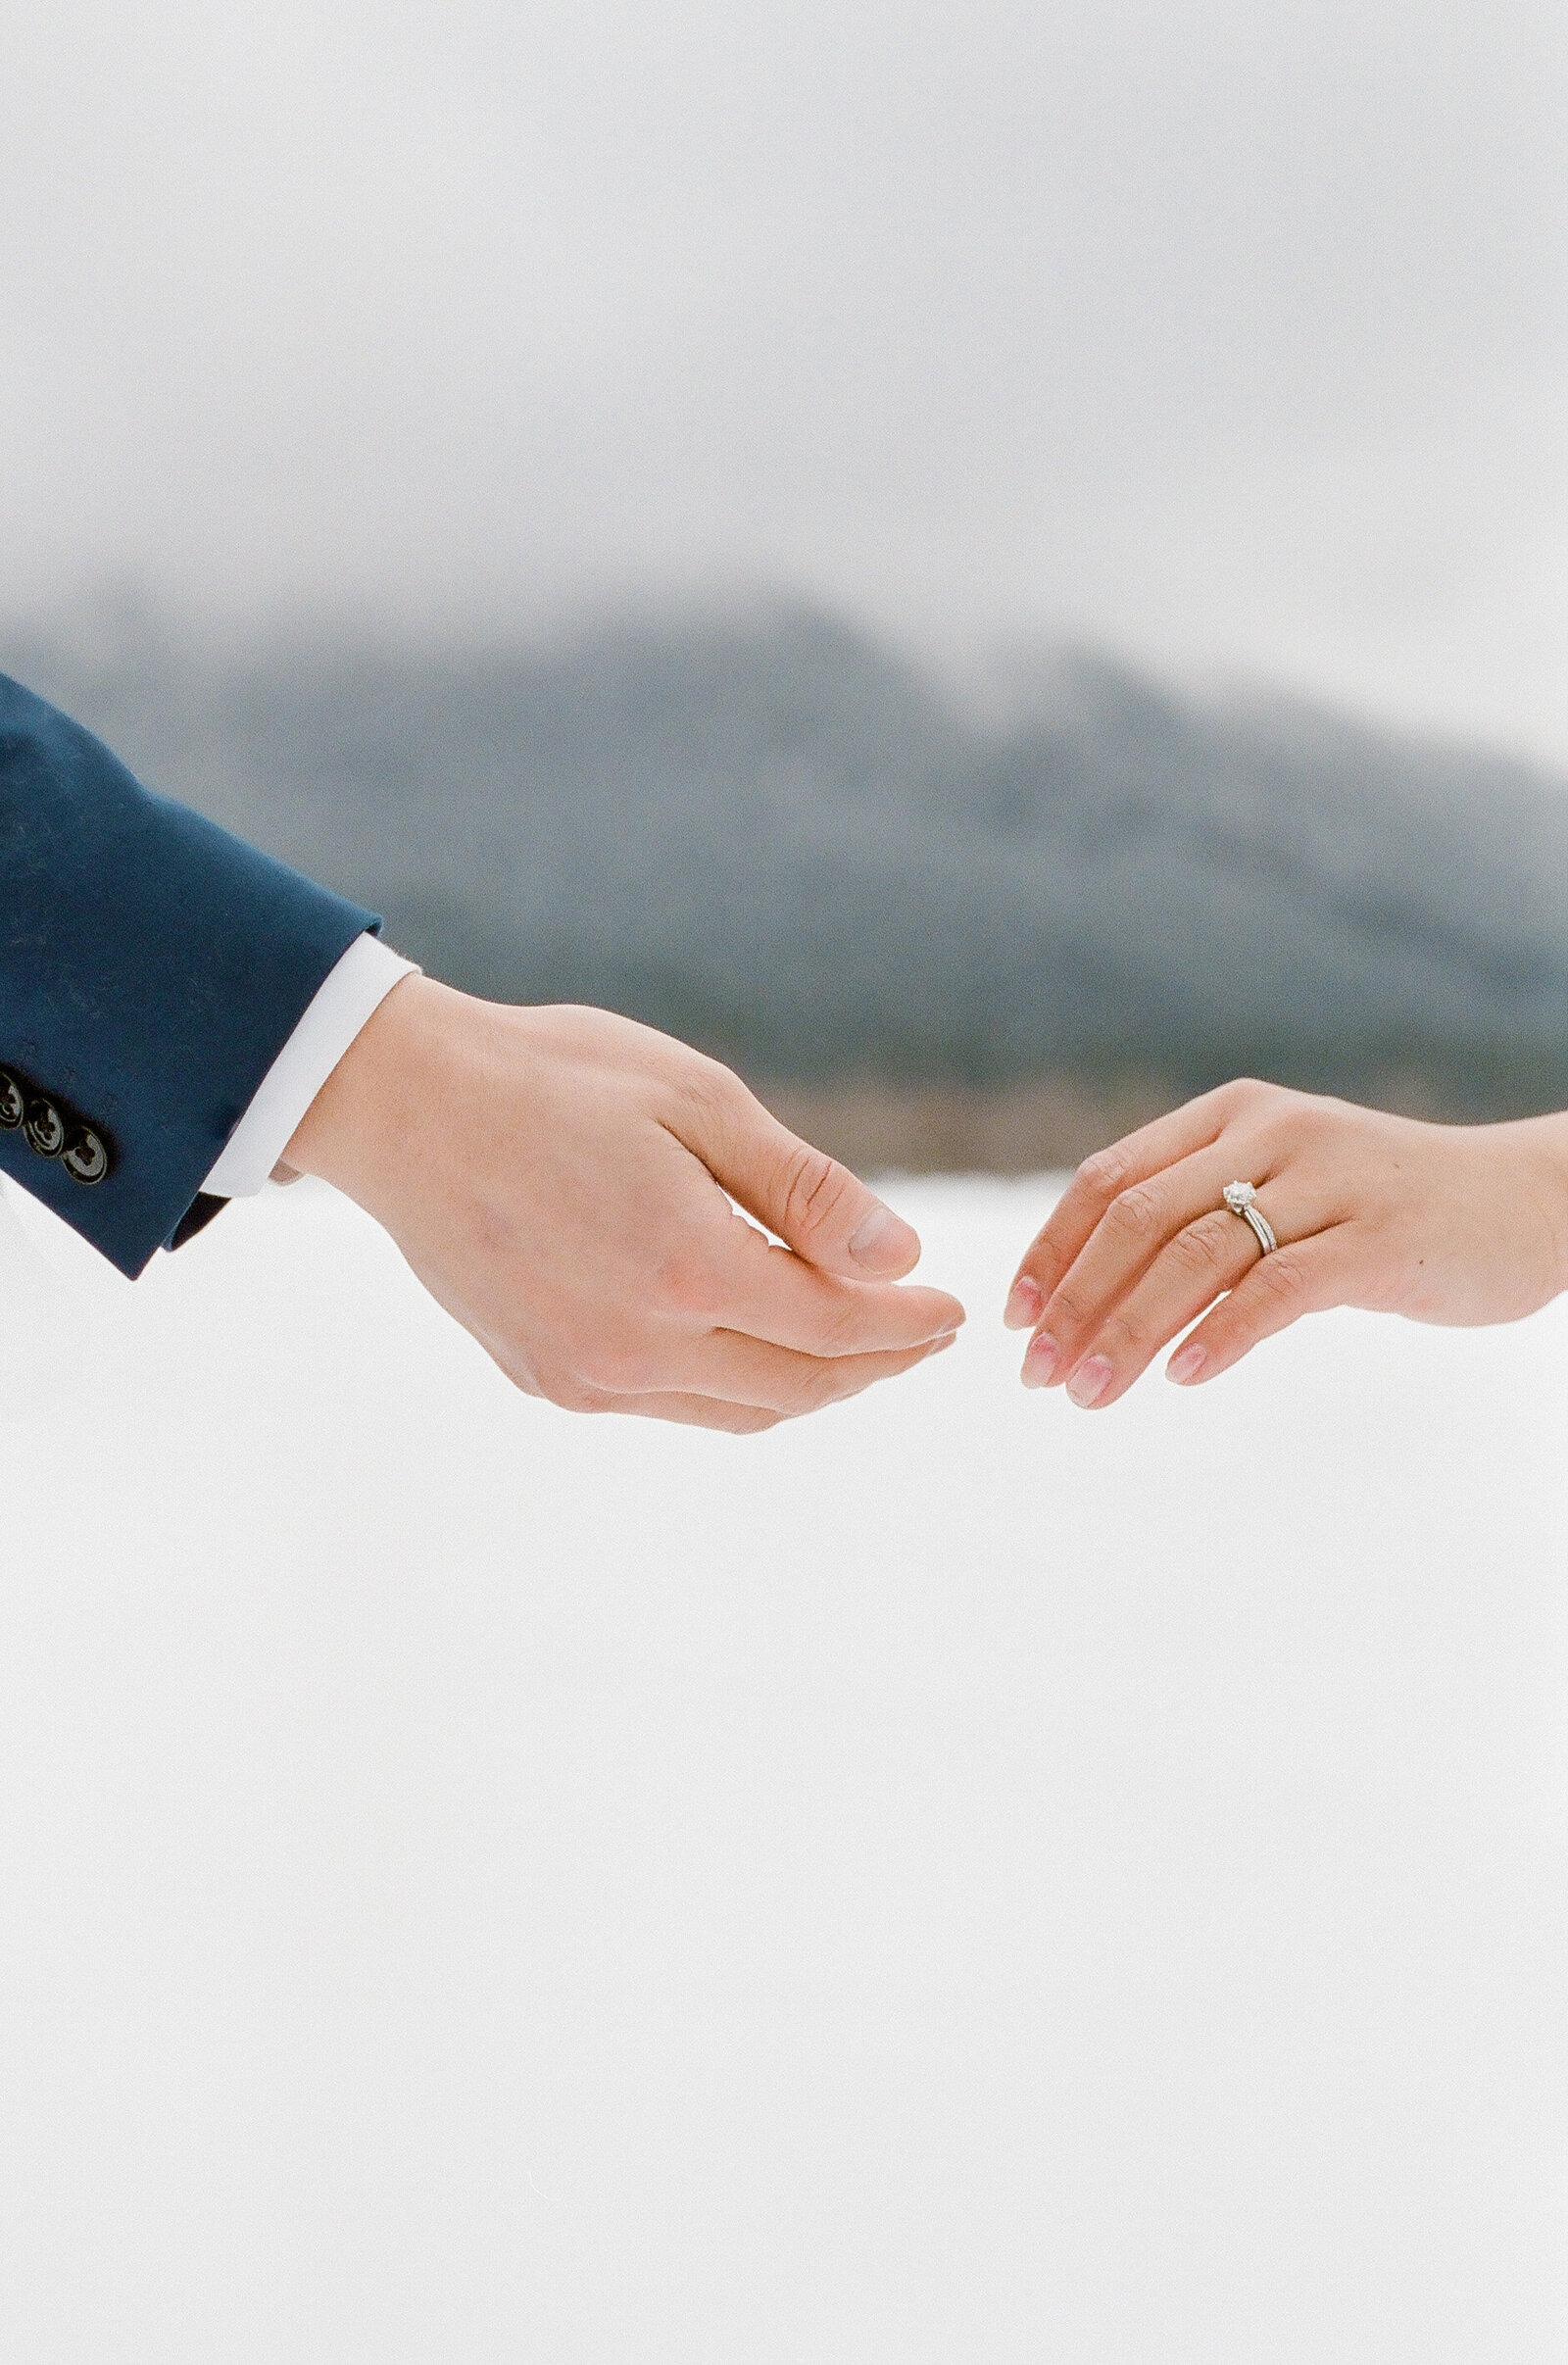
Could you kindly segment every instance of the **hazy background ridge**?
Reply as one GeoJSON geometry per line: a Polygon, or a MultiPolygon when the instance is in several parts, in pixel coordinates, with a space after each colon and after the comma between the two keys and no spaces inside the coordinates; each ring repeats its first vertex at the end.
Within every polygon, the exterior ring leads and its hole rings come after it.
{"type": "Polygon", "coordinates": [[[858,1153],[927,1164],[1027,1166],[1081,1151],[1145,1109],[1243,1070],[1468,1115],[1508,1113],[1568,1101],[1568,799],[1560,780],[1483,751],[1416,739],[1276,697],[1204,701],[1083,650],[1042,658],[983,706],[856,624],[795,602],[618,616],[526,644],[423,647],[363,636],[205,645],[147,616],[4,645],[5,660],[97,727],[146,777],[386,913],[389,938],[442,976],[497,998],[605,1002],[711,1047],[858,1153]]]}

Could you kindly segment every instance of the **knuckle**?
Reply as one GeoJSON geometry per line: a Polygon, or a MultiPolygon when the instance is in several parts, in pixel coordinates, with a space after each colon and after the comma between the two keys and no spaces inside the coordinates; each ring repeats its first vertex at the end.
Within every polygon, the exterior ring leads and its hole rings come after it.
{"type": "Polygon", "coordinates": [[[830,1355],[839,1355],[856,1351],[863,1344],[865,1316],[864,1309],[852,1299],[837,1297],[825,1309],[817,1330],[821,1348],[830,1355]]]}
{"type": "Polygon", "coordinates": [[[1134,1185],[1119,1193],[1106,1211],[1103,1221],[1111,1236],[1133,1246],[1141,1246],[1159,1230],[1162,1212],[1157,1192],[1146,1182],[1134,1185]]]}
{"type": "Polygon", "coordinates": [[[705,1055],[692,1053],[682,1079],[684,1093],[690,1105],[701,1113],[721,1117],[731,1116],[752,1099],[737,1073],[718,1060],[705,1055]]]}
{"type": "Polygon", "coordinates": [[[790,1389],[791,1408],[797,1412],[806,1413],[824,1409],[847,1392],[845,1375],[830,1365],[824,1365],[800,1376],[790,1389]]]}
{"type": "Polygon", "coordinates": [[[1226,1214],[1217,1218],[1209,1217],[1185,1228],[1169,1243],[1166,1253],[1176,1269],[1185,1276],[1203,1281],[1216,1276],[1226,1265],[1235,1218],[1226,1214]]]}
{"type": "Polygon", "coordinates": [[[1291,1095],[1288,1107],[1283,1112],[1287,1137],[1293,1145],[1315,1148],[1332,1143],[1342,1132],[1344,1120],[1344,1104],[1326,1099],[1318,1099],[1303,1095],[1291,1095]]]}
{"type": "Polygon", "coordinates": [[[1288,1247],[1263,1257],[1256,1271],[1255,1286],[1259,1293],[1270,1299],[1275,1306],[1289,1310],[1298,1308],[1308,1294],[1308,1277],[1302,1260],[1288,1247]]]}
{"type": "Polygon", "coordinates": [[[1081,1294],[1069,1285],[1058,1291],[1047,1310],[1044,1320],[1053,1330],[1078,1331],[1086,1323],[1092,1310],[1090,1304],[1081,1294]]]}
{"type": "Polygon", "coordinates": [[[1149,1344],[1148,1326],[1129,1313],[1111,1317],[1094,1342],[1095,1354],[1104,1355],[1111,1363],[1115,1372],[1123,1378],[1134,1375],[1146,1359],[1149,1344]]]}
{"type": "Polygon", "coordinates": [[[1115,1198],[1122,1188],[1129,1170],[1128,1154],[1118,1145],[1112,1145],[1096,1152],[1083,1161],[1077,1169],[1075,1180],[1092,1198],[1107,1202],[1115,1198]]]}
{"type": "Polygon", "coordinates": [[[673,1313],[702,1320],[717,1315],[723,1295],[721,1280],[710,1256],[687,1250],[667,1256],[660,1264],[656,1282],[657,1301],[673,1313]]]}
{"type": "Polygon", "coordinates": [[[1227,1117],[1252,1124],[1280,1125],[1299,1122],[1321,1105],[1312,1096],[1267,1080],[1249,1076],[1238,1079],[1224,1089],[1228,1097],[1226,1110],[1227,1117]]]}
{"type": "Polygon", "coordinates": [[[553,1377],[542,1383],[542,1391],[547,1400],[562,1409],[573,1413],[592,1413],[606,1409],[606,1398],[584,1378],[562,1375],[553,1377]]]}
{"type": "Polygon", "coordinates": [[[827,1223],[842,1205],[852,1183],[847,1171],[824,1153],[803,1142],[789,1154],[784,1181],[783,1210],[786,1223],[793,1232],[809,1235],[827,1223]]]}

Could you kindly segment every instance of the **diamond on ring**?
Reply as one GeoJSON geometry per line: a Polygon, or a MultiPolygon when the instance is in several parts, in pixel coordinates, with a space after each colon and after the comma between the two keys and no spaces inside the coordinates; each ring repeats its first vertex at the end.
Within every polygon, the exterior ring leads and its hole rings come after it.
{"type": "Polygon", "coordinates": [[[1225,1185],[1223,1192],[1223,1203],[1230,1212],[1246,1221],[1254,1234],[1263,1256],[1273,1252],[1279,1247],[1277,1237],[1267,1219],[1255,1204],[1256,1195],[1254,1186],[1249,1182],[1238,1180],[1225,1185]]]}

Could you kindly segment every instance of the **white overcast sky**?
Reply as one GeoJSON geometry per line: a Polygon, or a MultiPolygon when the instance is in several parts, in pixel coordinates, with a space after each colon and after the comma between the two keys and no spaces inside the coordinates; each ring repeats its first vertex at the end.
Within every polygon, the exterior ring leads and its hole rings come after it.
{"type": "Polygon", "coordinates": [[[794,588],[955,653],[1067,633],[1178,667],[1260,674],[1415,721],[1462,727],[1568,764],[1568,8],[1559,0],[560,0],[505,7],[465,0],[10,2],[0,18],[0,616],[45,612],[105,587],[138,585],[186,613],[231,618],[341,608],[498,629],[634,589],[794,588]]]}

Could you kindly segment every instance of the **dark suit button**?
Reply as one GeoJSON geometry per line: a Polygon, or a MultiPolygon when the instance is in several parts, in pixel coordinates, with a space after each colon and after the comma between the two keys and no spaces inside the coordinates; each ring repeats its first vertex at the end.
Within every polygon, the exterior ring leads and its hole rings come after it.
{"type": "Polygon", "coordinates": [[[96,1184],[105,1178],[109,1169],[109,1155],[105,1143],[92,1129],[77,1125],[71,1131],[61,1158],[63,1168],[77,1182],[84,1185],[96,1184]]]}
{"type": "Polygon", "coordinates": [[[25,1109],[24,1096],[19,1083],[8,1071],[0,1068],[0,1128],[12,1130],[22,1123],[25,1109]]]}
{"type": "Polygon", "coordinates": [[[45,1158],[57,1158],[65,1145],[67,1130],[64,1118],[51,1101],[37,1095],[27,1103],[24,1119],[24,1137],[34,1153],[45,1158]]]}

